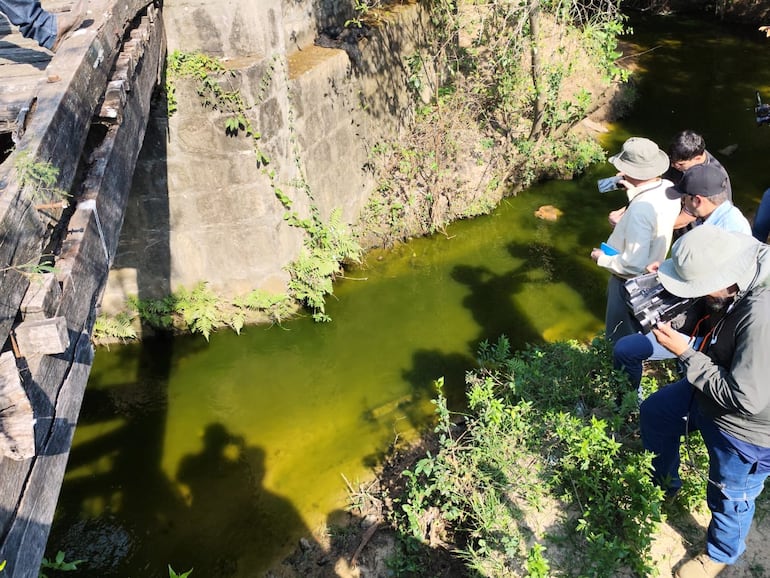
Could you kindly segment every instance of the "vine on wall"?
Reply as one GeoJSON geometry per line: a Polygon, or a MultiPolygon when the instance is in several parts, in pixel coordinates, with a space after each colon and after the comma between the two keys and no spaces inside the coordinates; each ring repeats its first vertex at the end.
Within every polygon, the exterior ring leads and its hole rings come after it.
{"type": "MultiPolygon", "coordinates": [[[[343,262],[360,261],[361,247],[343,225],[340,210],[332,210],[328,222],[323,221],[307,181],[303,175],[302,165],[291,105],[289,111],[289,123],[295,168],[298,176],[289,184],[297,194],[304,194],[310,201],[309,216],[303,218],[294,207],[294,201],[280,188],[276,171],[268,166],[272,162],[260,146],[261,134],[252,123],[249,113],[264,100],[273,79],[277,64],[282,62],[278,56],[273,57],[260,81],[256,105],[248,105],[239,90],[224,87],[236,74],[217,59],[198,52],[173,51],[168,57],[166,92],[169,116],[177,111],[176,82],[181,78],[194,81],[201,105],[221,113],[224,117],[223,128],[226,134],[236,137],[241,133],[253,141],[257,165],[268,178],[275,195],[286,209],[284,219],[290,226],[302,229],[307,234],[300,256],[285,267],[290,276],[287,295],[274,295],[258,290],[230,301],[214,294],[204,281],[191,290],[182,288],[177,293],[158,300],[129,299],[127,311],[111,318],[99,317],[94,330],[95,339],[134,339],[137,335],[134,326],[138,320],[156,329],[165,330],[187,330],[200,333],[207,339],[215,328],[227,325],[238,333],[251,317],[246,312],[259,312],[273,322],[280,322],[296,309],[292,301],[308,306],[316,321],[330,321],[325,311],[325,297],[333,293],[333,280],[343,272],[343,262]]],[[[288,87],[288,75],[284,66],[284,80],[288,87]]]]}

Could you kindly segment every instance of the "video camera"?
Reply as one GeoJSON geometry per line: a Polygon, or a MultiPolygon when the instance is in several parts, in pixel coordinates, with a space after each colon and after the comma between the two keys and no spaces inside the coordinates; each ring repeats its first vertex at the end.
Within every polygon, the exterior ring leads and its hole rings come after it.
{"type": "Polygon", "coordinates": [[[756,118],[757,126],[760,126],[764,124],[770,124],[770,104],[762,103],[761,97],[759,91],[756,91],[756,104],[754,108],[756,118]]]}
{"type": "Polygon", "coordinates": [[[657,273],[649,273],[625,281],[624,287],[627,294],[627,303],[634,316],[641,325],[643,331],[646,335],[657,323],[671,321],[690,307],[697,300],[692,298],[680,298],[666,291],[657,278],[657,273]]]}

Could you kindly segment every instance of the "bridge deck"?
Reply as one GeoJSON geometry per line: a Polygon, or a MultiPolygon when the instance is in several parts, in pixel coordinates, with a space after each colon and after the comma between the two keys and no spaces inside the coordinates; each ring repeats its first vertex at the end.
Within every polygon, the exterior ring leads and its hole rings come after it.
{"type": "MultiPolygon", "coordinates": [[[[133,172],[149,117],[150,101],[165,55],[165,42],[159,10],[151,0],[91,0],[83,24],[64,41],[55,55],[25,39],[0,15],[0,562],[8,561],[2,576],[36,578],[50,528],[93,355],[90,334],[117,243],[133,172]],[[37,167],[54,168],[54,180],[42,184],[22,178],[21,158],[31,159],[37,167]],[[46,200],[52,187],[70,193],[63,204],[56,194],[46,200]],[[44,263],[50,271],[30,269],[44,263]]],[[[53,11],[68,10],[72,2],[43,1],[43,6],[53,11]]]]}

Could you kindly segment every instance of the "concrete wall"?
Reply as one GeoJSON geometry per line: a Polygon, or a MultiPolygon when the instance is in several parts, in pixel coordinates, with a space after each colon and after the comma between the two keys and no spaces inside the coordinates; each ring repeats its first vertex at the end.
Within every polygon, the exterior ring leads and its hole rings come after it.
{"type": "Polygon", "coordinates": [[[244,97],[252,124],[262,135],[258,146],[270,159],[268,169],[276,174],[272,181],[257,164],[252,142],[243,135],[226,136],[222,114],[203,107],[191,81],[176,82],[178,110],[168,119],[164,102],[157,103],[136,171],[120,244],[103,308],[113,312],[128,294],[156,298],[204,280],[219,294],[232,297],[257,288],[281,291],[289,279],[283,267],[299,254],[305,234],[283,221],[285,210],[274,194],[276,185],[295,202],[294,209],[306,216],[311,202],[315,202],[325,219],[334,208],[341,208],[346,222],[354,222],[375,184],[365,168],[373,144],[393,137],[410,120],[413,100],[407,89],[403,57],[417,52],[424,44],[429,28],[426,12],[417,4],[409,3],[394,7],[369,38],[360,42],[362,61],[355,67],[345,50],[313,46],[318,30],[336,23],[339,27],[353,14],[349,4],[331,1],[221,0],[212,2],[168,0],[163,8],[169,50],[200,51],[223,59],[233,73],[223,78],[244,97]],[[298,177],[306,181],[314,201],[294,185],[298,177]]]}

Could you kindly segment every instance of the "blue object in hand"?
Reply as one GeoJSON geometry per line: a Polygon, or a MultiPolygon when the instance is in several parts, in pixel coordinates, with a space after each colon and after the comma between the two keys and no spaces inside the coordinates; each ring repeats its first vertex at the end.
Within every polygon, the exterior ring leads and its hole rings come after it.
{"type": "Polygon", "coordinates": [[[600,248],[606,255],[611,256],[616,255],[620,252],[614,248],[603,242],[602,242],[600,246],[600,248]]]}
{"type": "Polygon", "coordinates": [[[597,181],[597,187],[600,193],[604,193],[616,190],[618,190],[620,185],[619,184],[623,177],[616,175],[616,176],[604,178],[597,181]]]}

